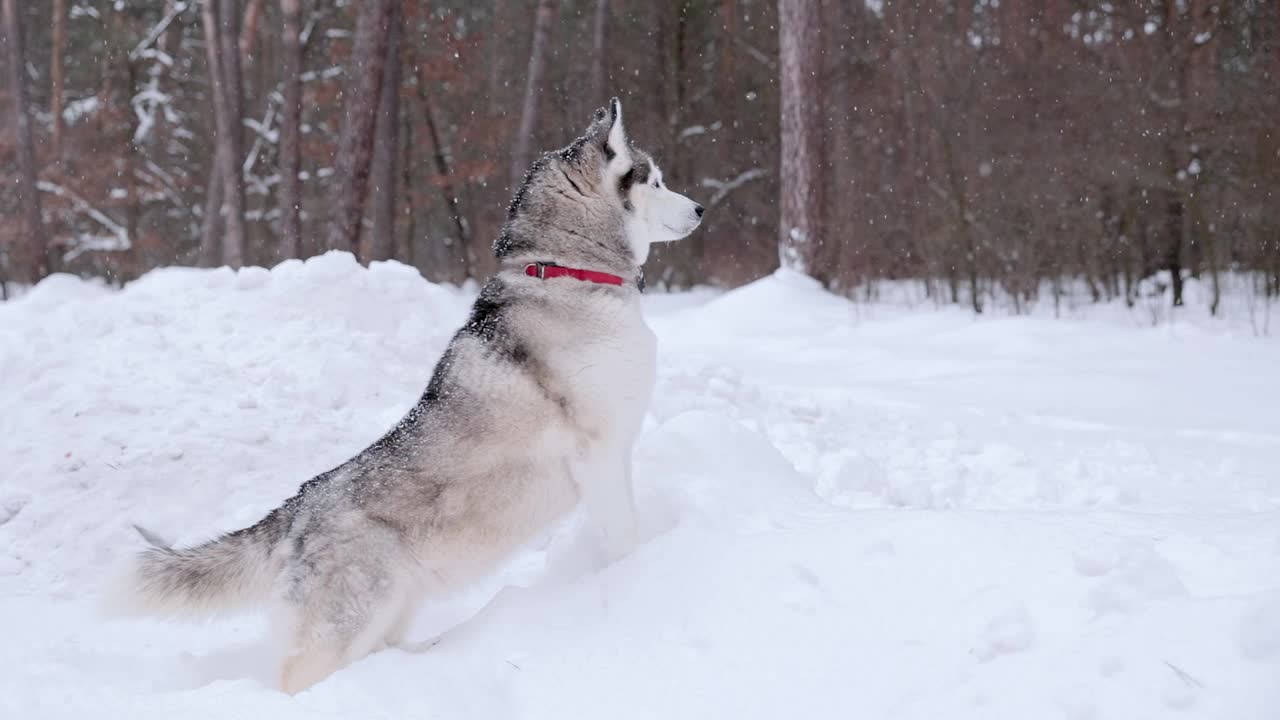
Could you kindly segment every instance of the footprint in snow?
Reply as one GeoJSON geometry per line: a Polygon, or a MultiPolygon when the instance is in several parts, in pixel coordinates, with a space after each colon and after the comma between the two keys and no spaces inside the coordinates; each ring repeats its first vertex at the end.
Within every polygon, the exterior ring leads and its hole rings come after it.
{"type": "Polygon", "coordinates": [[[881,539],[868,544],[862,550],[864,556],[871,558],[886,557],[891,557],[896,555],[896,546],[890,539],[881,539]]]}
{"type": "Polygon", "coordinates": [[[1057,703],[1062,712],[1063,720],[1097,720],[1100,716],[1097,702],[1091,689],[1086,685],[1074,685],[1059,695],[1057,703]]]}
{"type": "Polygon", "coordinates": [[[1022,652],[1030,648],[1034,640],[1034,629],[1031,617],[1024,606],[1018,605],[1007,610],[991,619],[983,630],[971,652],[982,662],[988,662],[1000,656],[1022,652]]]}
{"type": "Polygon", "coordinates": [[[827,592],[819,577],[809,568],[798,563],[790,565],[788,581],[784,583],[780,596],[784,604],[795,611],[807,614],[813,614],[819,606],[827,601],[827,592]]]}
{"type": "Polygon", "coordinates": [[[1242,656],[1256,662],[1262,662],[1280,660],[1280,592],[1261,600],[1242,616],[1237,632],[1238,646],[1242,656]]]}
{"type": "Polygon", "coordinates": [[[1125,669],[1126,663],[1122,657],[1109,655],[1104,657],[1099,660],[1098,667],[1099,674],[1103,677],[1108,678],[1116,676],[1125,669]]]}

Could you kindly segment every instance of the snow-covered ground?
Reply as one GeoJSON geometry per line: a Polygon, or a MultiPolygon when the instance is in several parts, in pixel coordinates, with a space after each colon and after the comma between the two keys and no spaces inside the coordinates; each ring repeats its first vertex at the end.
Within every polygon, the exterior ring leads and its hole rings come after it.
{"type": "Polygon", "coordinates": [[[364,269],[336,254],[266,270],[161,270],[117,292],[65,276],[52,277],[0,310],[0,718],[438,717],[443,718],[1187,718],[1265,720],[1280,718],[1280,343],[1227,323],[1186,318],[1156,326],[1118,310],[1060,320],[1034,316],[975,318],[962,310],[856,305],[824,293],[802,278],[779,274],[735,291],[650,296],[647,311],[660,339],[660,378],[635,464],[645,541],[633,554],[592,576],[545,579],[533,548],[488,588],[422,612],[412,638],[419,641],[472,615],[434,648],[376,653],[294,698],[275,691],[264,620],[252,615],[201,625],[101,619],[94,607],[114,563],[141,545],[128,523],[140,522],[183,544],[249,524],[311,476],[347,458],[392,425],[416,398],[470,300],[468,292],[428,284],[395,263],[364,269]],[[480,608],[502,581],[522,585],[480,608]]]}

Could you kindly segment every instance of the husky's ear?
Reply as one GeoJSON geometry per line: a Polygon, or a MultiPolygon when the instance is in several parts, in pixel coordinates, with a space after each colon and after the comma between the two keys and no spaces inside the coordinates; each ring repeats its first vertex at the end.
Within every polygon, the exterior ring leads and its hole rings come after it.
{"type": "Polygon", "coordinates": [[[628,140],[624,129],[621,104],[618,98],[614,97],[610,100],[608,121],[609,129],[605,145],[605,154],[612,167],[615,163],[625,171],[630,168],[631,160],[628,140]]]}

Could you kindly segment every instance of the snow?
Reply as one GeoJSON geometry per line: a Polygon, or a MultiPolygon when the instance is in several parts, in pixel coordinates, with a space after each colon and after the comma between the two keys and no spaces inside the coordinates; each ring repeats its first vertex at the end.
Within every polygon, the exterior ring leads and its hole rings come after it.
{"type": "Polygon", "coordinates": [[[82,119],[95,113],[101,108],[101,100],[96,94],[78,99],[69,101],[63,111],[63,117],[65,122],[69,125],[74,125],[82,119]]]}
{"type": "Polygon", "coordinates": [[[100,618],[95,606],[116,562],[141,546],[128,524],[136,521],[181,544],[252,523],[314,474],[342,461],[381,434],[412,404],[475,292],[425,283],[414,270],[389,262],[362,269],[348,255],[332,254],[267,270],[156,270],[120,291],[58,274],[0,308],[0,705],[0,717],[515,717],[1220,718],[1272,720],[1280,710],[1280,343],[1188,312],[1155,328],[1119,308],[1069,317],[975,317],[961,310],[857,304],[826,294],[808,279],[784,271],[735,291],[649,296],[645,307],[660,341],[660,377],[634,463],[644,540],[633,553],[597,573],[569,578],[546,574],[543,548],[532,547],[476,593],[423,609],[411,638],[421,642],[460,622],[439,644],[378,652],[294,698],[273,690],[272,648],[264,618],[250,614],[197,625],[100,618]]]}

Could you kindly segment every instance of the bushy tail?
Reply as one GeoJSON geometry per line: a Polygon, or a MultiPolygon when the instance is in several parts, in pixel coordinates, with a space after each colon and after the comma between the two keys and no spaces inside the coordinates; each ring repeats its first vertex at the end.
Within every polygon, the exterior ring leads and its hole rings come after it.
{"type": "Polygon", "coordinates": [[[110,614],[148,614],[197,618],[210,616],[265,599],[280,569],[273,555],[279,512],[273,512],[254,526],[225,535],[215,540],[188,549],[173,549],[152,533],[140,527],[138,531],[152,547],[137,555],[107,593],[104,609],[110,614]]]}

